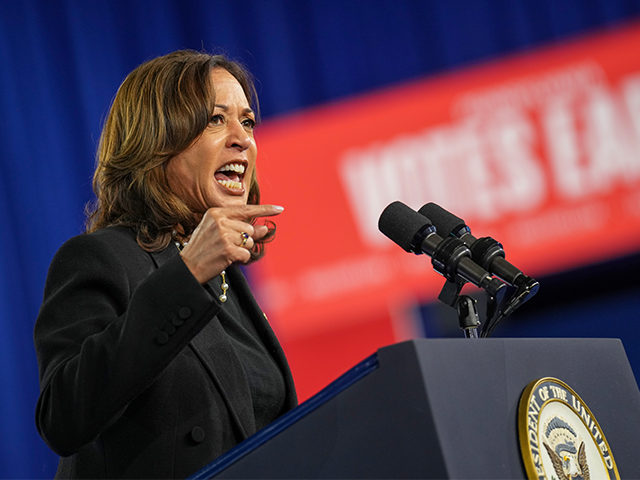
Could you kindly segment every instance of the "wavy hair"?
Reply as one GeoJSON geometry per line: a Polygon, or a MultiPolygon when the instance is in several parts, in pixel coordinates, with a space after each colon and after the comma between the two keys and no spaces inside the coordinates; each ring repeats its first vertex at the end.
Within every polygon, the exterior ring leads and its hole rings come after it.
{"type": "MultiPolygon", "coordinates": [[[[167,161],[190,146],[204,131],[209,123],[215,103],[210,72],[215,68],[224,68],[238,80],[253,110],[259,112],[258,100],[252,76],[242,65],[221,55],[212,55],[191,50],[181,50],[145,62],[130,73],[120,87],[114,99],[102,131],[97,156],[97,167],[92,181],[97,200],[87,205],[86,233],[113,225],[126,226],[135,230],[138,244],[147,251],[158,251],[167,248],[177,227],[189,236],[198,224],[198,218],[170,188],[165,173],[167,161]]],[[[269,221],[269,234],[257,243],[251,253],[253,261],[264,255],[264,243],[271,240],[275,234],[275,225],[269,221]]],[[[254,169],[247,204],[260,204],[260,190],[254,169]]]]}

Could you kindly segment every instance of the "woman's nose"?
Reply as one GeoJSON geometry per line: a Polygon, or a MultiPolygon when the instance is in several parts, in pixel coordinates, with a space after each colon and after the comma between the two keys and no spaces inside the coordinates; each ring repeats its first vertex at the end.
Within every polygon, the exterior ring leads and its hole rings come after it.
{"type": "Polygon", "coordinates": [[[227,146],[231,148],[238,148],[241,150],[246,150],[251,144],[252,140],[251,136],[244,127],[240,121],[234,121],[230,123],[227,141],[227,146]]]}

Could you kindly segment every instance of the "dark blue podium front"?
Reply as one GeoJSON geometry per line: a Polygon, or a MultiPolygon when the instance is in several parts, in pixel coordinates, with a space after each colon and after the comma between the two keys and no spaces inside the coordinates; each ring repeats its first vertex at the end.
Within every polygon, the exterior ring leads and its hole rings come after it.
{"type": "Polygon", "coordinates": [[[425,479],[466,478],[525,479],[526,475],[520,454],[517,427],[517,410],[522,391],[532,381],[544,377],[556,377],[571,386],[588,405],[605,433],[622,478],[640,478],[640,456],[637,452],[640,441],[640,394],[620,339],[421,339],[384,347],[318,394],[191,477],[199,479],[212,478],[421,478],[425,479]]]}

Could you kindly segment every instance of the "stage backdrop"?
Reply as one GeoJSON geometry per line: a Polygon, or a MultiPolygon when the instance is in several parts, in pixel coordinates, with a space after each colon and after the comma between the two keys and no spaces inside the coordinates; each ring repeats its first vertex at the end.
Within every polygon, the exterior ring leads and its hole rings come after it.
{"type": "MultiPolygon", "coordinates": [[[[249,272],[290,359],[303,399],[379,346],[421,333],[406,313],[433,297],[442,280],[431,272],[428,260],[405,254],[379,236],[374,225],[385,203],[398,198],[415,207],[433,200],[465,217],[478,235],[490,234],[504,242],[508,258],[534,276],[636,250],[629,239],[637,235],[637,162],[628,156],[637,140],[638,90],[637,20],[640,0],[249,0],[244,2],[191,0],[29,0],[0,3],[0,370],[0,478],[52,478],[57,461],[35,432],[34,411],[39,388],[32,334],[49,262],[63,241],[82,231],[84,203],[92,199],[91,182],[95,149],[106,110],[124,76],[144,60],[182,48],[217,50],[244,61],[257,77],[264,122],[258,130],[261,178],[266,200],[285,204],[285,212],[278,220],[278,237],[260,270],[249,272]],[[569,231],[575,234],[574,248],[568,248],[569,231]]],[[[621,336],[630,353],[640,349],[630,327],[614,329],[636,315],[635,302],[618,296],[586,311],[566,308],[554,325],[584,320],[581,330],[567,328],[565,335],[621,336]],[[609,312],[621,307],[606,323],[593,313],[609,312]]],[[[531,335],[548,335],[554,328],[540,321],[531,335]]]]}
{"type": "Polygon", "coordinates": [[[413,295],[422,302],[434,299],[445,281],[433,271],[429,258],[409,255],[377,230],[379,215],[390,202],[400,200],[417,210],[430,200],[464,218],[476,237],[491,236],[502,241],[509,261],[534,277],[635,252],[640,245],[640,58],[640,50],[640,22],[612,32],[605,32],[375,93],[268,122],[258,133],[262,163],[259,172],[266,180],[263,201],[287,206],[277,225],[285,232],[270,248],[268,256],[259,264],[261,303],[273,314],[283,332],[290,337],[305,336],[374,315],[402,295],[413,295]]]}

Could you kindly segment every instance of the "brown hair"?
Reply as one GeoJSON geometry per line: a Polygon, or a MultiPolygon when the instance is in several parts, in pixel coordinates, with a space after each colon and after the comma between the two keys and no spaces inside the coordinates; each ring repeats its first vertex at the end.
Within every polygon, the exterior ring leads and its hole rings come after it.
{"type": "MultiPolygon", "coordinates": [[[[158,251],[167,247],[171,241],[172,233],[179,225],[187,236],[196,228],[198,219],[181,199],[170,190],[164,171],[168,160],[188,147],[201,135],[209,123],[215,104],[210,72],[215,68],[224,68],[238,80],[253,110],[259,112],[256,90],[250,73],[241,65],[222,56],[187,50],[181,50],[145,62],[130,73],[119,88],[102,131],[93,186],[97,201],[87,206],[87,233],[112,225],[128,226],[134,229],[138,244],[147,251],[158,251]]],[[[260,192],[255,170],[250,185],[247,204],[260,204],[260,192]]],[[[252,254],[253,261],[264,255],[264,240],[257,242],[252,254]]],[[[275,235],[275,225],[271,224],[267,241],[275,235]]]]}

